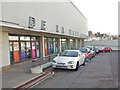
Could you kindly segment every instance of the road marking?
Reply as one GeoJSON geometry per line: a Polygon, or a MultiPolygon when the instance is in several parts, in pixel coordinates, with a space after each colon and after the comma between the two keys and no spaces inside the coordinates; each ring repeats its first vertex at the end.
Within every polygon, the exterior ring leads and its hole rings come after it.
{"type": "Polygon", "coordinates": [[[54,74],[54,72],[49,72],[43,76],[39,78],[39,77],[33,79],[34,79],[21,85],[21,86],[16,87],[17,90],[20,90],[24,88],[29,88],[32,87],[32,85],[35,86],[36,84],[39,84],[41,82],[52,76],[54,74]],[[38,83],[39,82],[39,83],[38,83]],[[35,84],[35,85],[34,85],[35,84]]]}

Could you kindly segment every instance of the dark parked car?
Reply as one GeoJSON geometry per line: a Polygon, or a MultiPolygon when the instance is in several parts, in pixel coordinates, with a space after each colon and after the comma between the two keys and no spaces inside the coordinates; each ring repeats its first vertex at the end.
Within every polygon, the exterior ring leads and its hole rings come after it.
{"type": "Polygon", "coordinates": [[[100,53],[100,49],[96,47],[95,46],[95,50],[96,54],[99,54],[100,53]]]}

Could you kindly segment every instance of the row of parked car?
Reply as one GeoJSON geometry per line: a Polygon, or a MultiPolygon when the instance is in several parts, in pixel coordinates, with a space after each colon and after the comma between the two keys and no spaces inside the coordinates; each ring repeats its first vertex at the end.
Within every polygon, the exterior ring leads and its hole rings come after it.
{"type": "Polygon", "coordinates": [[[84,46],[86,47],[80,48],[77,50],[66,50],[62,52],[52,60],[52,67],[54,68],[58,68],[71,69],[77,71],[80,65],[81,67],[81,65],[85,66],[86,62],[90,61],[91,59],[95,57],[95,56],[101,52],[111,52],[112,50],[112,48],[108,47],[98,48],[94,46],[84,46]]]}

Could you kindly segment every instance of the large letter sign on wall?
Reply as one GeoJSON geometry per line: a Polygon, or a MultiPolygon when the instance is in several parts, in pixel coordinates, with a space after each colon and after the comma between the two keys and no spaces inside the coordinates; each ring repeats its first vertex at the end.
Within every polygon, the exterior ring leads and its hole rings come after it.
{"type": "Polygon", "coordinates": [[[34,28],[35,24],[35,18],[34,18],[30,16],[29,19],[28,29],[29,28],[34,28]]]}
{"type": "Polygon", "coordinates": [[[64,27],[62,27],[61,32],[62,33],[64,33],[64,27]]]}
{"type": "Polygon", "coordinates": [[[56,32],[59,32],[58,25],[56,25],[56,32]]]}
{"type": "Polygon", "coordinates": [[[41,30],[45,30],[45,23],[47,22],[42,20],[41,23],[41,30]]]}

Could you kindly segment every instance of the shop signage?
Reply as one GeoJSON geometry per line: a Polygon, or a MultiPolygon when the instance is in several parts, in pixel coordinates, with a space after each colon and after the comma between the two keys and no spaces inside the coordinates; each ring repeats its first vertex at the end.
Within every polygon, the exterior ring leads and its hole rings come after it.
{"type": "Polygon", "coordinates": [[[69,35],[78,36],[79,36],[79,32],[69,29],[69,35]]]}
{"type": "MultiPolygon", "coordinates": [[[[80,33],[74,30],[69,29],[69,35],[81,37],[79,38],[86,38],[88,36],[83,34],[81,34],[83,33],[79,34],[80,33]]],[[[36,22],[35,18],[30,16],[29,19],[28,28],[34,28],[36,23],[36,22]]],[[[64,30],[65,32],[64,27],[59,27],[57,24],[56,26],[56,32],[59,33],[63,33],[64,34],[65,33],[64,30]]],[[[41,30],[46,30],[45,25],[46,27],[46,21],[42,20],[41,21],[41,30]]]]}
{"type": "Polygon", "coordinates": [[[45,23],[47,22],[42,20],[41,23],[41,30],[45,30],[45,26],[46,24],[45,23]]]}
{"type": "Polygon", "coordinates": [[[64,27],[61,27],[61,31],[58,26],[57,24],[56,26],[56,32],[64,33],[64,27]]]}
{"type": "Polygon", "coordinates": [[[81,33],[80,36],[80,38],[87,38],[87,35],[81,33]]]}
{"type": "Polygon", "coordinates": [[[30,16],[29,19],[28,28],[34,28],[35,27],[35,23],[36,21],[34,20],[36,19],[30,16]]]}
{"type": "MultiPolygon", "coordinates": [[[[29,28],[34,28],[36,23],[36,22],[35,18],[30,16],[29,18],[28,27],[29,28]]],[[[41,30],[45,30],[46,22],[47,21],[41,20],[41,30]]]]}

